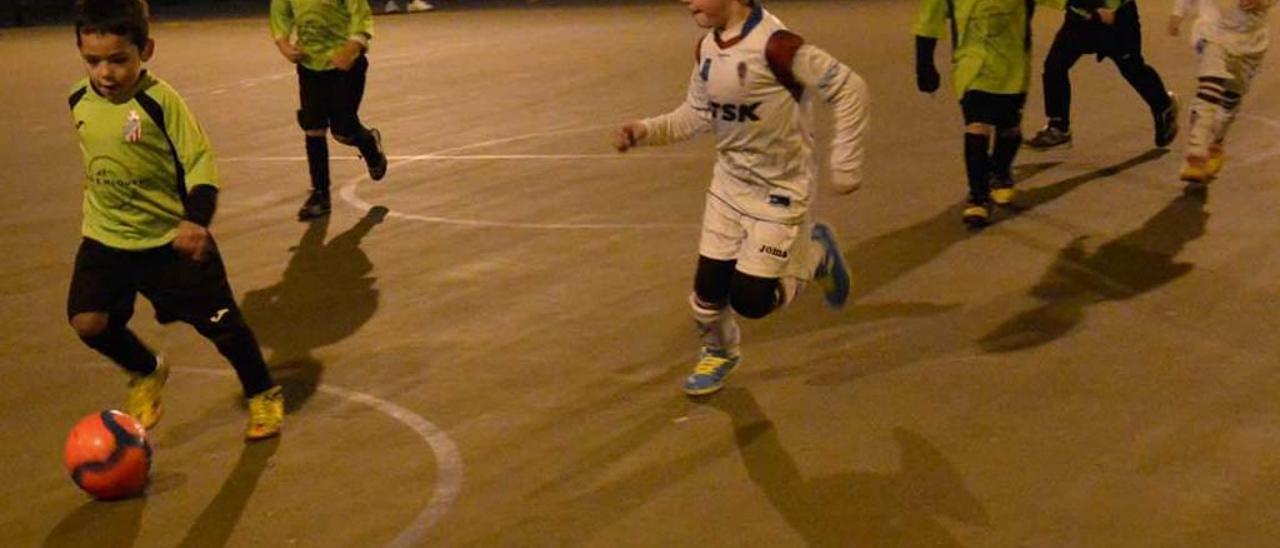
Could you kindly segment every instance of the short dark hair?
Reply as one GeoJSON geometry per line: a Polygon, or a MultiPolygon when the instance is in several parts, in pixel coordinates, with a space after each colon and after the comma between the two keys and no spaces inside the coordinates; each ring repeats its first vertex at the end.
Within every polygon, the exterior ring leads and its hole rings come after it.
{"type": "Polygon", "coordinates": [[[73,9],[77,42],[80,43],[82,33],[113,34],[127,38],[140,49],[145,49],[149,39],[149,8],[146,0],[76,0],[73,9]]]}

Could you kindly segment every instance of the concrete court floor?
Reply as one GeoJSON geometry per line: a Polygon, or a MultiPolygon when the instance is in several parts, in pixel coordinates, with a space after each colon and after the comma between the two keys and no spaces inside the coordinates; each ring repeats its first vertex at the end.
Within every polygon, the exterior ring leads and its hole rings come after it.
{"type": "MultiPolygon", "coordinates": [[[[373,185],[348,150],[333,143],[335,181],[344,191],[330,219],[306,225],[292,219],[306,184],[293,74],[271,46],[262,18],[211,18],[157,23],[154,70],[181,91],[208,131],[219,155],[224,188],[215,228],[239,297],[290,400],[287,432],[278,442],[244,447],[237,385],[212,347],[184,326],[158,327],[143,304],[132,325],[174,363],[165,419],[152,433],[157,454],[148,496],[111,504],[88,502],[60,470],[62,437],[77,418],[123,400],[123,376],[76,340],[64,319],[64,298],[78,233],[81,169],[64,96],[82,72],[66,26],[0,32],[6,70],[0,204],[0,428],[6,488],[0,491],[0,544],[7,546],[374,546],[394,541],[437,546],[1275,546],[1280,532],[1280,371],[1276,370],[1280,233],[1275,175],[1280,127],[1276,72],[1265,63],[1229,141],[1230,162],[1206,196],[1186,195],[1175,179],[1179,154],[1151,151],[1149,115],[1112,66],[1083,59],[1076,69],[1075,148],[1018,157],[1024,210],[974,234],[957,221],[962,178],[959,111],[951,95],[922,96],[913,89],[909,31],[915,2],[872,0],[855,2],[774,2],[769,6],[796,30],[850,64],[869,81],[875,108],[866,187],[849,199],[824,191],[816,213],[837,226],[857,278],[852,305],[833,313],[812,293],[774,318],[745,324],[744,364],[721,395],[693,402],[677,390],[697,347],[686,312],[702,198],[713,158],[709,140],[615,156],[606,145],[608,127],[673,107],[682,99],[697,31],[678,3],[516,6],[379,18],[363,119],[381,129],[394,160],[387,180],[373,185]]],[[[1169,6],[1143,1],[1148,56],[1174,91],[1192,95],[1195,69],[1186,42],[1159,34],[1169,6]]],[[[1041,124],[1038,67],[1061,16],[1045,9],[1035,21],[1037,70],[1024,128],[1041,124]]]]}

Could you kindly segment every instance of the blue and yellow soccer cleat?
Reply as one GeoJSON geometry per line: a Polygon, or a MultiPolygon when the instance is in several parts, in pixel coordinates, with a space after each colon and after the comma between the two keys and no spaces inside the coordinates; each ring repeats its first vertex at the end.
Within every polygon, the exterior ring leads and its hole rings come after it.
{"type": "Polygon", "coordinates": [[[686,394],[693,396],[699,396],[712,394],[723,388],[724,380],[738,364],[741,356],[729,356],[726,352],[719,350],[714,350],[704,347],[701,352],[699,361],[696,365],[692,374],[687,377],[684,383],[683,389],[686,394]]]}
{"type": "Polygon", "coordinates": [[[839,248],[836,236],[830,226],[824,223],[815,223],[812,229],[811,238],[822,246],[824,254],[814,273],[814,279],[823,290],[825,299],[828,305],[833,308],[841,308],[847,301],[849,296],[851,283],[851,274],[839,248]]]}
{"type": "Polygon", "coordinates": [[[163,412],[162,399],[162,391],[169,375],[169,370],[162,357],[156,356],[156,369],[148,375],[132,374],[128,384],[129,390],[126,400],[126,412],[134,418],[146,429],[150,429],[158,423],[163,412]]]}

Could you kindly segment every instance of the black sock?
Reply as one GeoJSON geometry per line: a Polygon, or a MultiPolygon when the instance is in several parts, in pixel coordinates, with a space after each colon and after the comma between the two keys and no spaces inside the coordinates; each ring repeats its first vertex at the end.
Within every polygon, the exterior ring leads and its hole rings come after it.
{"type": "Polygon", "coordinates": [[[1021,145],[1022,137],[1020,132],[1008,134],[1001,132],[997,134],[991,159],[992,164],[991,171],[1000,182],[1011,182],[1011,166],[1021,145]]]}
{"type": "Polygon", "coordinates": [[[306,151],[312,187],[318,190],[328,190],[330,186],[329,169],[329,156],[326,137],[306,135],[306,151]]]}
{"type": "Polygon", "coordinates": [[[1056,128],[1065,133],[1069,132],[1070,128],[1070,124],[1068,119],[1062,118],[1050,118],[1047,125],[1050,127],[1056,128]]]}
{"type": "Polygon", "coordinates": [[[377,145],[372,133],[369,129],[365,128],[356,135],[355,141],[355,145],[366,160],[378,157],[379,153],[377,145]]]}
{"type": "Polygon", "coordinates": [[[990,136],[965,132],[964,145],[964,153],[966,169],[970,191],[969,199],[973,203],[986,203],[989,198],[989,178],[991,170],[991,164],[988,152],[990,140],[990,136]]]}
{"type": "Polygon", "coordinates": [[[107,357],[117,364],[130,372],[145,375],[152,373],[156,367],[156,355],[142,343],[130,329],[123,327],[118,328],[110,328],[97,335],[86,337],[80,337],[85,344],[107,357]]]}
{"type": "Polygon", "coordinates": [[[251,397],[268,389],[275,385],[271,377],[255,337],[247,325],[240,321],[229,329],[209,338],[214,343],[218,350],[232,365],[242,386],[245,397],[251,397]]]}

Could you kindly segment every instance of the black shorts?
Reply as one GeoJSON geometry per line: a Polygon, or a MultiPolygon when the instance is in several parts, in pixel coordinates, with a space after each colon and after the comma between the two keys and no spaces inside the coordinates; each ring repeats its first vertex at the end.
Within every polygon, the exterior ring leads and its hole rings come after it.
{"type": "Polygon", "coordinates": [[[973,90],[966,92],[960,100],[965,124],[980,123],[992,125],[999,129],[1006,129],[1020,126],[1026,98],[1026,93],[1012,94],[999,94],[973,90]]]}
{"type": "Polygon", "coordinates": [[[1108,57],[1118,61],[1128,57],[1134,57],[1141,59],[1142,38],[1139,14],[1135,2],[1127,2],[1116,10],[1114,23],[1109,25],[1096,20],[1086,19],[1068,9],[1063,24],[1055,35],[1051,48],[1051,56],[1056,49],[1059,56],[1067,56],[1073,61],[1084,54],[1096,54],[1100,60],[1108,57]]]}
{"type": "Polygon", "coordinates": [[[112,326],[124,326],[133,315],[136,295],[141,292],[152,304],[160,323],[182,321],[199,328],[214,324],[227,323],[240,315],[223,264],[216,249],[202,262],[182,257],[170,246],[138,251],[116,249],[85,237],[77,252],[67,305],[68,318],[86,312],[106,312],[112,326]]]}
{"type": "Polygon", "coordinates": [[[362,54],[349,71],[335,69],[322,71],[311,70],[301,65],[297,66],[301,107],[298,113],[298,124],[305,130],[318,130],[331,129],[335,136],[341,138],[352,138],[362,129],[358,114],[364,91],[368,66],[367,58],[362,54]]]}

